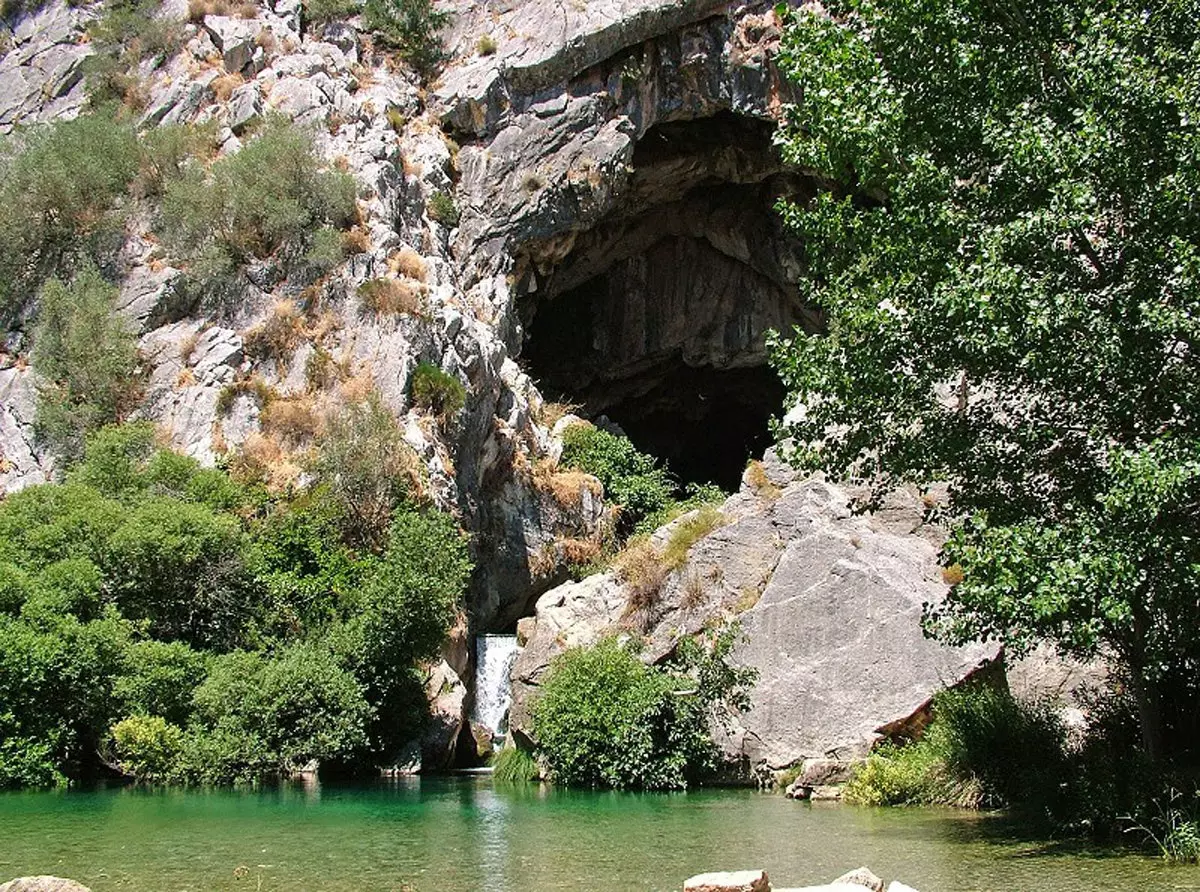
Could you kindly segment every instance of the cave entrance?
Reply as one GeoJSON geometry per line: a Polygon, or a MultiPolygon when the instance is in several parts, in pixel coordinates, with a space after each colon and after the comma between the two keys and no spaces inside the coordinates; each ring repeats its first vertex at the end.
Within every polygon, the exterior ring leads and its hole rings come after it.
{"type": "Polygon", "coordinates": [[[783,196],[801,200],[816,188],[810,179],[784,169],[771,142],[773,123],[724,113],[711,118],[663,123],[649,129],[634,149],[631,179],[616,206],[592,229],[572,236],[569,252],[556,251],[553,262],[533,263],[520,307],[524,329],[521,362],[547,397],[579,405],[581,415],[595,419],[604,416],[621,427],[639,448],[664,460],[683,482],[715,482],[727,489],[736,489],[747,460],[771,444],[769,420],[781,412],[786,391],[767,363],[765,340],[767,330],[817,329],[820,319],[797,295],[802,270],[795,241],[785,234],[773,206],[783,196]]]}

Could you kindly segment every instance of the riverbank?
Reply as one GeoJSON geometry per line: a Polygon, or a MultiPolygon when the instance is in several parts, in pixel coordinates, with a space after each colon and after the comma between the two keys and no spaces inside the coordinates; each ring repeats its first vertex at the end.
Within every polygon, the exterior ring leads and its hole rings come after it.
{"type": "Polygon", "coordinates": [[[1144,853],[1022,838],[1019,827],[999,816],[938,809],[865,809],[829,803],[806,804],[747,790],[701,790],[668,794],[578,792],[545,786],[496,787],[487,776],[405,778],[354,788],[301,782],[259,792],[124,789],[0,795],[0,878],[44,874],[71,877],[95,892],[203,889],[209,892],[319,888],[327,892],[402,889],[405,882],[420,892],[547,892],[558,889],[679,891],[685,878],[723,866],[766,866],[776,888],[822,884],[860,865],[925,892],[1019,889],[1032,892],[1200,889],[1200,868],[1170,867],[1144,853]]]}

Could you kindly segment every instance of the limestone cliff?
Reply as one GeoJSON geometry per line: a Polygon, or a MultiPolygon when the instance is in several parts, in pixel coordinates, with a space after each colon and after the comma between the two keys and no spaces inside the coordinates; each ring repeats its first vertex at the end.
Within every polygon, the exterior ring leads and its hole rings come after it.
{"type": "MultiPolygon", "coordinates": [[[[820,315],[796,297],[804,269],[771,208],[780,197],[810,195],[823,184],[782,166],[772,144],[773,125],[789,95],[771,62],[780,29],[771,4],[683,0],[595,0],[583,3],[531,0],[449,4],[448,63],[429,86],[375,44],[357,19],[309,28],[298,0],[267,0],[243,17],[197,13],[169,0],[160,14],[178,21],[180,50],[145,60],[137,73],[146,96],[139,125],[215,122],[222,154],[235,153],[266,115],[283,115],[311,129],[323,158],[353,175],[358,191],[361,242],[345,262],[314,284],[281,280],[267,268],[249,267],[235,308],[208,314],[177,300],[178,270],[136,217],[128,224],[120,257],[121,310],[137,328],[148,379],[140,415],[157,422],[175,447],[208,463],[247,448],[261,450],[280,475],[300,475],[292,454],[307,445],[274,439],[246,382],[257,381],[281,399],[335,404],[354,388],[377,387],[427,467],[432,496],[472,530],[478,570],[467,607],[473,632],[509,629],[564,575],[571,544],[597,540],[605,513],[596,487],[566,497],[553,484],[557,411],[546,399],[568,400],[588,415],[607,414],[688,478],[716,478],[735,486],[749,452],[761,453],[784,394],[766,366],[764,335],[769,328],[820,328],[820,315]],[[458,416],[440,425],[413,404],[408,383],[421,361],[432,362],[464,383],[469,398],[458,416]],[[287,358],[264,356],[247,346],[283,302],[320,308],[287,358]],[[420,297],[420,314],[367,313],[356,296],[360,285],[375,278],[395,278],[420,297]],[[316,384],[304,369],[317,353],[337,361],[337,379],[316,384]],[[458,214],[437,213],[437,196],[452,196],[458,214]]],[[[904,532],[876,532],[847,516],[841,495],[822,484],[790,483],[777,503],[763,509],[745,492],[725,508],[740,520],[702,544],[691,564],[702,574],[707,561],[723,567],[724,580],[705,595],[723,609],[749,585],[762,597],[741,615],[749,638],[741,654],[761,669],[760,697],[731,750],[774,766],[831,746],[860,747],[874,726],[915,707],[943,680],[955,680],[985,654],[941,651],[921,642],[915,621],[921,599],[937,590],[933,545],[904,532]],[[855,679],[853,688],[829,687],[834,676],[855,679]]],[[[99,7],[54,1],[5,24],[0,44],[0,131],[77,114],[85,107],[86,26],[99,7]]],[[[0,488],[10,491],[51,478],[54,466],[32,435],[36,377],[28,365],[29,334],[20,323],[5,333],[0,360],[0,488]]],[[[452,744],[468,707],[459,676],[470,682],[469,638],[460,633],[433,677],[448,691],[443,737],[452,744]]],[[[607,576],[553,594],[609,621],[625,608],[607,576]]],[[[698,613],[676,606],[649,625],[657,648],[699,625],[698,613]]],[[[542,599],[536,641],[547,636],[555,604],[542,599]]]]}

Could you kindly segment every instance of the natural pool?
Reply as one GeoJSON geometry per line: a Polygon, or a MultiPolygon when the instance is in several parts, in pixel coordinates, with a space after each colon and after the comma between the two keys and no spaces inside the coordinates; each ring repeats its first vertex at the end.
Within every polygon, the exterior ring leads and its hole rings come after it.
{"type": "Polygon", "coordinates": [[[1200,890],[1200,868],[1172,867],[1145,855],[1020,840],[1019,829],[999,818],[936,810],[875,810],[788,801],[781,796],[732,789],[671,794],[585,793],[535,786],[520,788],[494,786],[488,775],[404,779],[357,787],[297,784],[259,792],[114,790],[0,794],[0,879],[45,872],[75,878],[96,891],[133,889],[160,892],[227,890],[401,890],[406,883],[420,892],[542,892],[546,890],[679,890],[685,877],[706,870],[764,866],[777,887],[827,881],[862,863],[884,877],[902,879],[923,892],[1106,892],[1110,890],[1200,890]]]}

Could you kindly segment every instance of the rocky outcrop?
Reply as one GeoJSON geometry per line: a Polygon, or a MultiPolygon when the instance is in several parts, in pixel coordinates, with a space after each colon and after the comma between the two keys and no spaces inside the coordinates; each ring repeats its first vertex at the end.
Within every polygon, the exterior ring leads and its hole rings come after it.
{"type": "MultiPolygon", "coordinates": [[[[885,727],[920,712],[937,690],[962,680],[999,656],[996,646],[947,647],[924,638],[920,626],[922,604],[944,596],[934,532],[922,529],[917,507],[873,516],[855,516],[846,493],[821,479],[795,479],[786,468],[769,459],[756,488],[749,482],[721,508],[726,522],[692,546],[685,564],[669,575],[655,598],[634,608],[629,591],[616,573],[602,574],[552,590],[538,600],[535,624],[513,670],[514,704],[510,721],[516,733],[530,735],[529,707],[555,655],[613,634],[642,636],[644,658],[652,662],[672,654],[677,641],[721,621],[736,621],[744,634],[733,659],[758,671],[749,711],[736,719],[731,731],[718,730],[727,759],[757,771],[781,769],[805,759],[835,756],[840,762],[864,755],[885,727]]],[[[670,525],[655,535],[661,544],[672,535],[670,525]]]]}
{"type": "Polygon", "coordinates": [[[38,123],[76,115],[84,105],[83,61],[91,52],[83,36],[91,11],[60,0],[52,0],[35,15],[26,16],[13,23],[0,20],[0,134],[8,133],[17,125],[38,123]]]}
{"type": "MultiPolygon", "coordinates": [[[[685,881],[684,892],[770,892],[774,888],[763,870],[748,871],[716,872],[697,875],[685,881]]],[[[775,889],[775,892],[884,892],[884,885],[882,880],[864,866],[846,874],[829,884],[781,889],[775,889]]],[[[894,881],[887,886],[887,892],[916,892],[901,883],[894,881]]]]}

